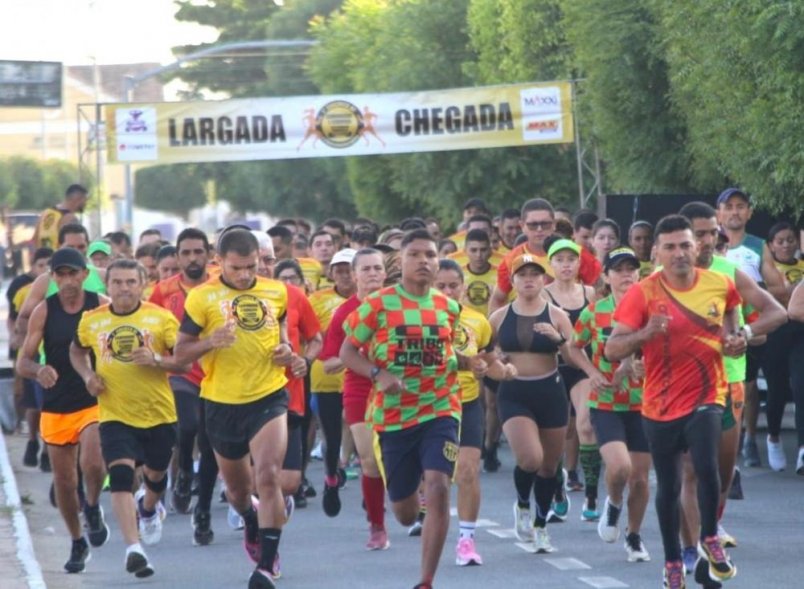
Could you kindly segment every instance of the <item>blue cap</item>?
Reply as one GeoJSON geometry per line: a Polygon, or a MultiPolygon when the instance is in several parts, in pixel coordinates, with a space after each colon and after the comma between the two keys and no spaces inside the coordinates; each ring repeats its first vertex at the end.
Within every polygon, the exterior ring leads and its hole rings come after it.
{"type": "Polygon", "coordinates": [[[718,206],[725,203],[733,196],[737,196],[742,198],[750,205],[752,205],[752,201],[749,195],[743,190],[738,188],[732,187],[733,188],[728,188],[719,194],[716,202],[718,206]]]}

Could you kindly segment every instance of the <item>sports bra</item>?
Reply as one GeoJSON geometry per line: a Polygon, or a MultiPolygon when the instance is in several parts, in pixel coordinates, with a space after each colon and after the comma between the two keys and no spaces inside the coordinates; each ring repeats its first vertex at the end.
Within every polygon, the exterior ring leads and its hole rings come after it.
{"type": "Polygon", "coordinates": [[[550,292],[546,289],[543,291],[547,293],[553,304],[557,306],[563,310],[569,315],[570,321],[572,326],[574,326],[579,318],[581,313],[586,306],[588,306],[589,302],[586,295],[586,290],[587,289],[583,288],[583,303],[581,307],[574,309],[569,309],[559,304],[550,292]]]}
{"type": "Polygon", "coordinates": [[[503,352],[525,352],[545,354],[553,354],[557,353],[559,346],[546,336],[533,330],[534,324],[538,322],[545,322],[552,325],[549,312],[549,304],[545,304],[544,310],[538,316],[523,316],[516,313],[513,309],[513,305],[510,305],[499,328],[497,341],[503,352]]]}

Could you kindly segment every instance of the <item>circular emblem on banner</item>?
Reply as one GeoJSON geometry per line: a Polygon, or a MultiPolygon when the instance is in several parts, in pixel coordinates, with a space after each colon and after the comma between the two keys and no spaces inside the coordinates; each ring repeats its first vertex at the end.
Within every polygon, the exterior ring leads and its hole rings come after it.
{"type": "Polygon", "coordinates": [[[488,303],[491,295],[491,291],[487,283],[479,280],[477,280],[469,283],[466,290],[466,296],[470,303],[475,306],[482,306],[488,303]]]}
{"type": "Polygon", "coordinates": [[[128,363],[132,361],[132,355],[133,351],[143,346],[144,340],[142,333],[133,326],[125,325],[116,328],[108,335],[107,342],[107,347],[113,358],[124,363],[128,363]]]}
{"type": "Polygon", "coordinates": [[[244,294],[236,297],[232,302],[232,312],[237,322],[238,326],[247,331],[254,331],[261,328],[265,325],[269,315],[267,307],[261,300],[254,296],[249,294],[244,294]]]}
{"type": "Polygon", "coordinates": [[[345,148],[351,146],[357,141],[364,126],[363,117],[359,109],[354,105],[346,101],[339,100],[327,103],[318,112],[316,118],[316,129],[320,134],[322,141],[330,147],[339,148],[345,148]]]}

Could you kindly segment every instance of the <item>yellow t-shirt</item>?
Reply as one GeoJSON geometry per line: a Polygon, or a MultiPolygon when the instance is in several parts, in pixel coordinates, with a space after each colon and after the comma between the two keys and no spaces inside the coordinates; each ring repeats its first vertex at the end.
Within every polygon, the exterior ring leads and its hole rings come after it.
{"type": "Polygon", "coordinates": [[[135,365],[131,360],[131,353],[141,347],[150,348],[154,353],[165,354],[175,346],[179,326],[178,321],[169,311],[148,302],[142,302],[134,312],[124,315],[115,314],[109,304],[84,312],[79,324],[76,337],[78,345],[93,350],[96,360],[96,372],[105,382],[105,390],[98,397],[100,422],[118,421],[137,428],[147,428],[167,423],[174,423],[177,419],[173,394],[168,382],[168,374],[161,368],[135,365]]]}
{"type": "MultiPolygon", "coordinates": [[[[490,344],[492,337],[492,328],[485,316],[470,308],[462,307],[461,311],[459,327],[453,340],[455,351],[467,356],[477,355],[479,351],[486,349],[490,344]]],[[[458,374],[459,385],[461,389],[462,404],[472,401],[479,397],[480,389],[480,383],[471,371],[461,370],[458,374]]]]}
{"type": "Polygon", "coordinates": [[[201,356],[199,363],[205,375],[201,385],[200,397],[216,402],[231,404],[245,404],[277,392],[286,384],[285,367],[274,365],[272,361],[274,350],[280,343],[281,323],[286,316],[288,295],[286,285],[280,281],[259,277],[251,288],[244,290],[232,289],[218,276],[190,290],[185,303],[185,318],[181,330],[204,339],[229,322],[235,323],[235,342],[231,347],[213,350],[201,356]]]}
{"type": "Polygon", "coordinates": [[[20,287],[14,295],[12,302],[15,311],[18,315],[22,307],[31,290],[33,283],[30,283],[21,287],[20,287]]]}
{"type": "Polygon", "coordinates": [[[297,258],[296,260],[300,267],[306,283],[308,284],[311,291],[319,290],[319,283],[328,281],[324,273],[321,263],[313,258],[297,258]]]}
{"type": "Polygon", "coordinates": [[[787,282],[791,285],[797,285],[804,277],[804,260],[798,260],[793,264],[782,263],[775,260],[775,266],[784,277],[787,282]]]}
{"type": "Polygon", "coordinates": [[[655,265],[650,261],[644,261],[640,260],[639,281],[649,276],[654,273],[655,265]]]}
{"type": "Polygon", "coordinates": [[[49,207],[42,212],[38,221],[36,229],[37,241],[36,239],[36,248],[47,247],[54,249],[58,248],[58,237],[60,226],[60,222],[66,211],[56,207],[49,207]]]}
{"type": "Polygon", "coordinates": [[[153,293],[157,282],[153,281],[148,283],[143,290],[142,299],[144,301],[148,301],[153,293]]]}
{"type": "MultiPolygon", "coordinates": [[[[337,293],[334,288],[327,288],[313,293],[309,296],[310,303],[319,321],[323,334],[329,325],[334,312],[346,299],[337,293]]],[[[310,377],[311,391],[317,393],[335,393],[342,392],[343,384],[343,372],[329,375],[325,373],[322,362],[316,360],[312,363],[310,377]]]]}
{"type": "Polygon", "coordinates": [[[466,239],[467,231],[465,230],[461,230],[447,237],[447,239],[455,243],[458,249],[458,251],[462,251],[464,247],[466,239]]]}
{"type": "Polygon", "coordinates": [[[466,264],[463,268],[466,287],[464,296],[461,302],[465,308],[470,308],[484,316],[488,316],[488,306],[491,296],[496,284],[497,274],[497,266],[491,265],[488,271],[482,274],[474,274],[466,264]]]}
{"type": "MultiPolygon", "coordinates": [[[[469,258],[465,250],[461,249],[449,255],[446,258],[453,260],[461,266],[463,267],[469,264],[469,258]]],[[[505,254],[493,249],[488,262],[496,268],[505,259],[505,254]]]]}

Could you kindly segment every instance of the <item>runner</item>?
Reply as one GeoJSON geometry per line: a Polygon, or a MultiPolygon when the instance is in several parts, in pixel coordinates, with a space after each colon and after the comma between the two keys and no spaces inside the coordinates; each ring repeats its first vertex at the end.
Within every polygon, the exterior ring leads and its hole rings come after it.
{"type": "Polygon", "coordinates": [[[245,523],[245,547],[249,556],[257,565],[249,580],[249,589],[272,588],[282,528],[286,518],[279,473],[287,448],[287,404],[285,366],[291,364],[294,356],[286,331],[287,289],[283,283],[257,276],[258,246],[256,238],[248,231],[236,228],[223,232],[218,243],[218,258],[221,270],[221,276],[195,288],[188,295],[176,353],[178,361],[188,363],[199,359],[205,377],[201,384],[201,396],[204,400],[207,432],[225,483],[229,503],[239,512],[245,523]],[[252,462],[259,500],[258,513],[252,505],[252,462]]]}
{"type": "MultiPolygon", "coordinates": [[[[590,395],[590,382],[583,370],[573,367],[560,355],[558,369],[571,402],[566,455],[567,473],[566,482],[569,489],[577,489],[580,484],[576,469],[579,458],[584,475],[585,500],[581,514],[582,521],[596,521],[600,518],[597,506],[597,483],[600,473],[601,459],[594,431],[590,422],[587,401],[590,395]]],[[[595,297],[594,289],[579,282],[581,246],[568,239],[555,240],[551,237],[545,243],[552,241],[548,250],[548,259],[555,276],[555,281],[544,287],[544,292],[552,304],[566,312],[571,325],[575,325],[582,311],[595,297]]],[[[570,507],[570,501],[565,491],[563,472],[559,471],[559,481],[550,517],[550,521],[566,521],[570,507]]]]}
{"type": "Polygon", "coordinates": [[[420,589],[431,589],[449,525],[449,488],[458,455],[458,431],[461,412],[457,374],[458,367],[469,367],[469,362],[456,356],[452,344],[458,326],[460,307],[457,303],[431,289],[438,264],[436,243],[426,230],[414,230],[404,237],[402,243],[402,279],[400,284],[385,288],[369,296],[348,318],[344,343],[339,355],[347,368],[373,381],[373,401],[368,411],[372,426],[378,435],[385,480],[394,513],[401,524],[409,526],[415,522],[419,511],[418,487],[423,474],[428,513],[422,533],[422,560],[421,581],[415,586],[420,589]],[[366,357],[359,352],[365,346],[367,350],[366,357]]]}
{"type": "Polygon", "coordinates": [[[164,281],[180,273],[181,271],[178,263],[176,246],[171,245],[162,245],[159,250],[156,259],[157,263],[158,281],[164,281]]]}
{"type": "Polygon", "coordinates": [[[640,279],[645,278],[654,272],[654,265],[651,259],[652,255],[653,241],[653,227],[649,222],[642,220],[637,220],[630,226],[628,234],[628,245],[636,254],[640,262],[640,279]]]}
{"type": "MultiPolygon", "coordinates": [[[[342,440],[343,386],[343,374],[327,373],[322,362],[316,359],[311,366],[311,390],[318,409],[318,417],[324,438],[325,449],[325,477],[322,501],[323,510],[330,517],[335,517],[340,513],[341,505],[338,488],[345,482],[344,473],[339,473],[342,440]]],[[[334,287],[322,289],[310,294],[310,303],[325,334],[330,325],[333,312],[350,297],[354,294],[356,288],[352,271],[352,262],[356,251],[348,248],[337,252],[331,260],[327,276],[334,283],[334,287]]]]}
{"type": "MultiPolygon", "coordinates": [[[[310,251],[313,259],[317,261],[319,265],[319,272],[317,280],[313,282],[311,278],[312,291],[314,291],[333,286],[332,281],[328,277],[328,272],[331,261],[337,250],[334,239],[330,233],[322,229],[320,229],[313,233],[310,239],[310,251]]],[[[304,271],[304,265],[302,267],[304,271]]]]}
{"type": "MultiPolygon", "coordinates": [[[[390,545],[385,525],[384,506],[385,487],[375,458],[370,423],[366,423],[366,409],[372,385],[371,381],[346,368],[343,381],[343,398],[344,418],[352,433],[361,466],[361,488],[370,527],[366,550],[386,550],[390,545]]],[[[343,370],[344,366],[338,355],[346,337],[344,324],[350,313],[359,307],[366,297],[383,286],[385,271],[381,252],[371,248],[364,248],[355,253],[351,264],[357,291],[334,311],[329,326],[320,358],[327,373],[332,374],[343,370]]],[[[365,356],[366,349],[360,349],[365,356]]]]}
{"type": "Polygon", "coordinates": [[[468,261],[459,264],[463,275],[467,278],[467,282],[462,302],[466,307],[470,308],[484,316],[488,316],[488,306],[496,281],[497,267],[489,262],[492,254],[491,241],[487,232],[481,229],[470,229],[466,235],[464,250],[468,261]]]}
{"type": "Polygon", "coordinates": [[[581,351],[569,346],[567,337],[573,331],[567,314],[542,298],[546,270],[537,257],[524,253],[515,257],[511,265],[511,274],[518,299],[494,312],[489,319],[499,347],[519,373],[515,381],[501,383],[498,392],[498,409],[505,434],[516,460],[514,475],[517,498],[514,505],[516,535],[522,542],[532,542],[535,553],[549,553],[555,550],[546,531],[547,519],[557,482],[557,470],[564,451],[569,412],[569,406],[562,379],[557,369],[559,351],[568,362],[583,369],[598,387],[608,383],[581,351]],[[531,491],[535,497],[536,511],[531,519],[530,504],[531,491]]]}
{"type": "MultiPolygon", "coordinates": [[[[210,507],[218,472],[217,464],[206,430],[204,419],[204,407],[199,398],[200,387],[204,374],[196,361],[188,373],[169,375],[169,381],[174,397],[178,420],[177,455],[178,470],[171,495],[171,503],[178,513],[188,513],[191,501],[191,490],[194,470],[193,449],[196,442],[199,450],[198,475],[198,496],[192,519],[194,544],[201,546],[210,544],[214,538],[214,532],[211,527],[210,507]]],[[[180,273],[157,284],[149,301],[170,311],[180,323],[184,317],[184,307],[187,295],[190,291],[208,280],[209,245],[206,233],[194,228],[187,228],[180,233],[176,241],[177,259],[180,273]]]]}
{"type": "Polygon", "coordinates": [[[612,316],[616,307],[629,288],[638,281],[639,261],[634,251],[628,248],[618,248],[611,251],[604,260],[604,279],[611,290],[610,295],[591,304],[581,311],[575,325],[574,345],[581,349],[591,344],[593,363],[613,385],[591,390],[587,403],[594,432],[606,470],[607,497],[602,517],[598,524],[598,535],[606,542],[615,543],[620,536],[619,519],[623,509],[624,489],[628,486],[628,517],[625,544],[628,562],[649,561],[650,557],[642,541],[640,533],[649,496],[648,475],[650,468],[649,446],[641,423],[642,376],[643,370],[641,361],[632,357],[623,362],[610,362],[604,355],[605,343],[613,325],[612,316]]]}
{"type": "Polygon", "coordinates": [[[51,259],[51,272],[58,285],[58,293],[37,305],[31,317],[17,368],[23,376],[36,380],[44,390],[40,428],[50,456],[56,502],[72,540],[70,556],[64,567],[69,574],[83,571],[90,556],[90,546],[102,546],[110,535],[99,500],[105,473],[98,432],[99,413],[96,399],[89,394],[83,382],[70,363],[69,350],[83,312],[98,307],[100,302],[97,294],[83,291],[81,285],[86,276],[85,258],[75,249],[65,248],[56,252],[51,259]],[[78,492],[79,480],[76,466],[79,462],[86,490],[84,511],[89,541],[83,536],[79,514],[81,510],[78,492]],[[39,364],[41,345],[48,363],[39,364]]]}
{"type": "Polygon", "coordinates": [[[166,310],[141,300],[146,283],[146,272],[136,261],[120,259],[112,263],[107,270],[106,279],[111,303],[84,313],[70,349],[71,363],[83,380],[89,393],[97,398],[100,411],[100,444],[109,474],[112,504],[126,547],[125,569],[138,578],[149,577],[155,572],[141,544],[152,545],[160,541],[165,510],[159,498],[167,486],[167,471],[175,439],[176,411],[166,372],[182,372],[186,367],[167,354],[175,345],[179,322],[166,310]],[[134,481],[135,467],[143,465],[143,487],[135,500],[131,493],[134,481]],[[95,358],[94,370],[91,361],[91,353],[95,358]]]}
{"type": "Polygon", "coordinates": [[[79,184],[71,184],[66,190],[63,202],[55,206],[45,209],[40,216],[34,233],[33,242],[37,248],[46,247],[53,248],[60,243],[58,239],[60,229],[67,224],[79,222],[78,214],[82,213],[88,199],[88,190],[79,184]]]}
{"type": "MultiPolygon", "coordinates": [[[[736,574],[736,569],[720,544],[717,534],[717,512],[719,493],[717,450],[727,387],[721,355],[737,356],[744,353],[748,336],[746,331],[737,332],[736,310],[741,301],[735,286],[727,277],[694,267],[696,249],[690,222],[679,214],[662,218],[656,228],[656,257],[663,270],[635,285],[627,292],[614,314],[615,327],[605,346],[605,355],[610,360],[623,360],[641,348],[644,354],[647,375],[643,395],[642,415],[657,476],[656,505],[665,553],[664,586],[674,588],[684,586],[679,530],[678,496],[680,487],[678,461],[684,449],[689,449],[699,482],[699,504],[702,525],[698,550],[703,563],[708,561],[708,574],[713,581],[728,580],[736,574]]],[[[767,325],[754,331],[759,336],[776,325],[767,325]]]]}
{"type": "MultiPolygon", "coordinates": [[[[457,468],[455,478],[458,487],[457,498],[457,508],[459,523],[459,535],[456,547],[456,562],[457,566],[482,565],[483,561],[475,547],[475,533],[480,506],[481,492],[479,476],[480,470],[481,449],[483,444],[483,415],[479,396],[483,383],[469,370],[460,370],[458,376],[461,392],[462,414],[457,468]]],[[[478,356],[489,357],[487,353],[491,352],[492,328],[484,315],[469,308],[462,308],[457,336],[453,341],[456,351],[466,356],[478,356]]],[[[460,266],[452,260],[441,260],[434,284],[435,288],[454,301],[460,301],[464,295],[464,276],[460,266]]],[[[511,365],[503,365],[496,360],[488,368],[487,374],[491,373],[499,380],[510,380],[516,376],[516,369],[511,365]]],[[[471,232],[467,237],[468,244],[471,232]]]]}
{"type": "Polygon", "coordinates": [[[611,219],[605,218],[597,220],[593,225],[590,242],[591,247],[601,264],[608,253],[620,245],[620,229],[618,224],[611,219]]]}

